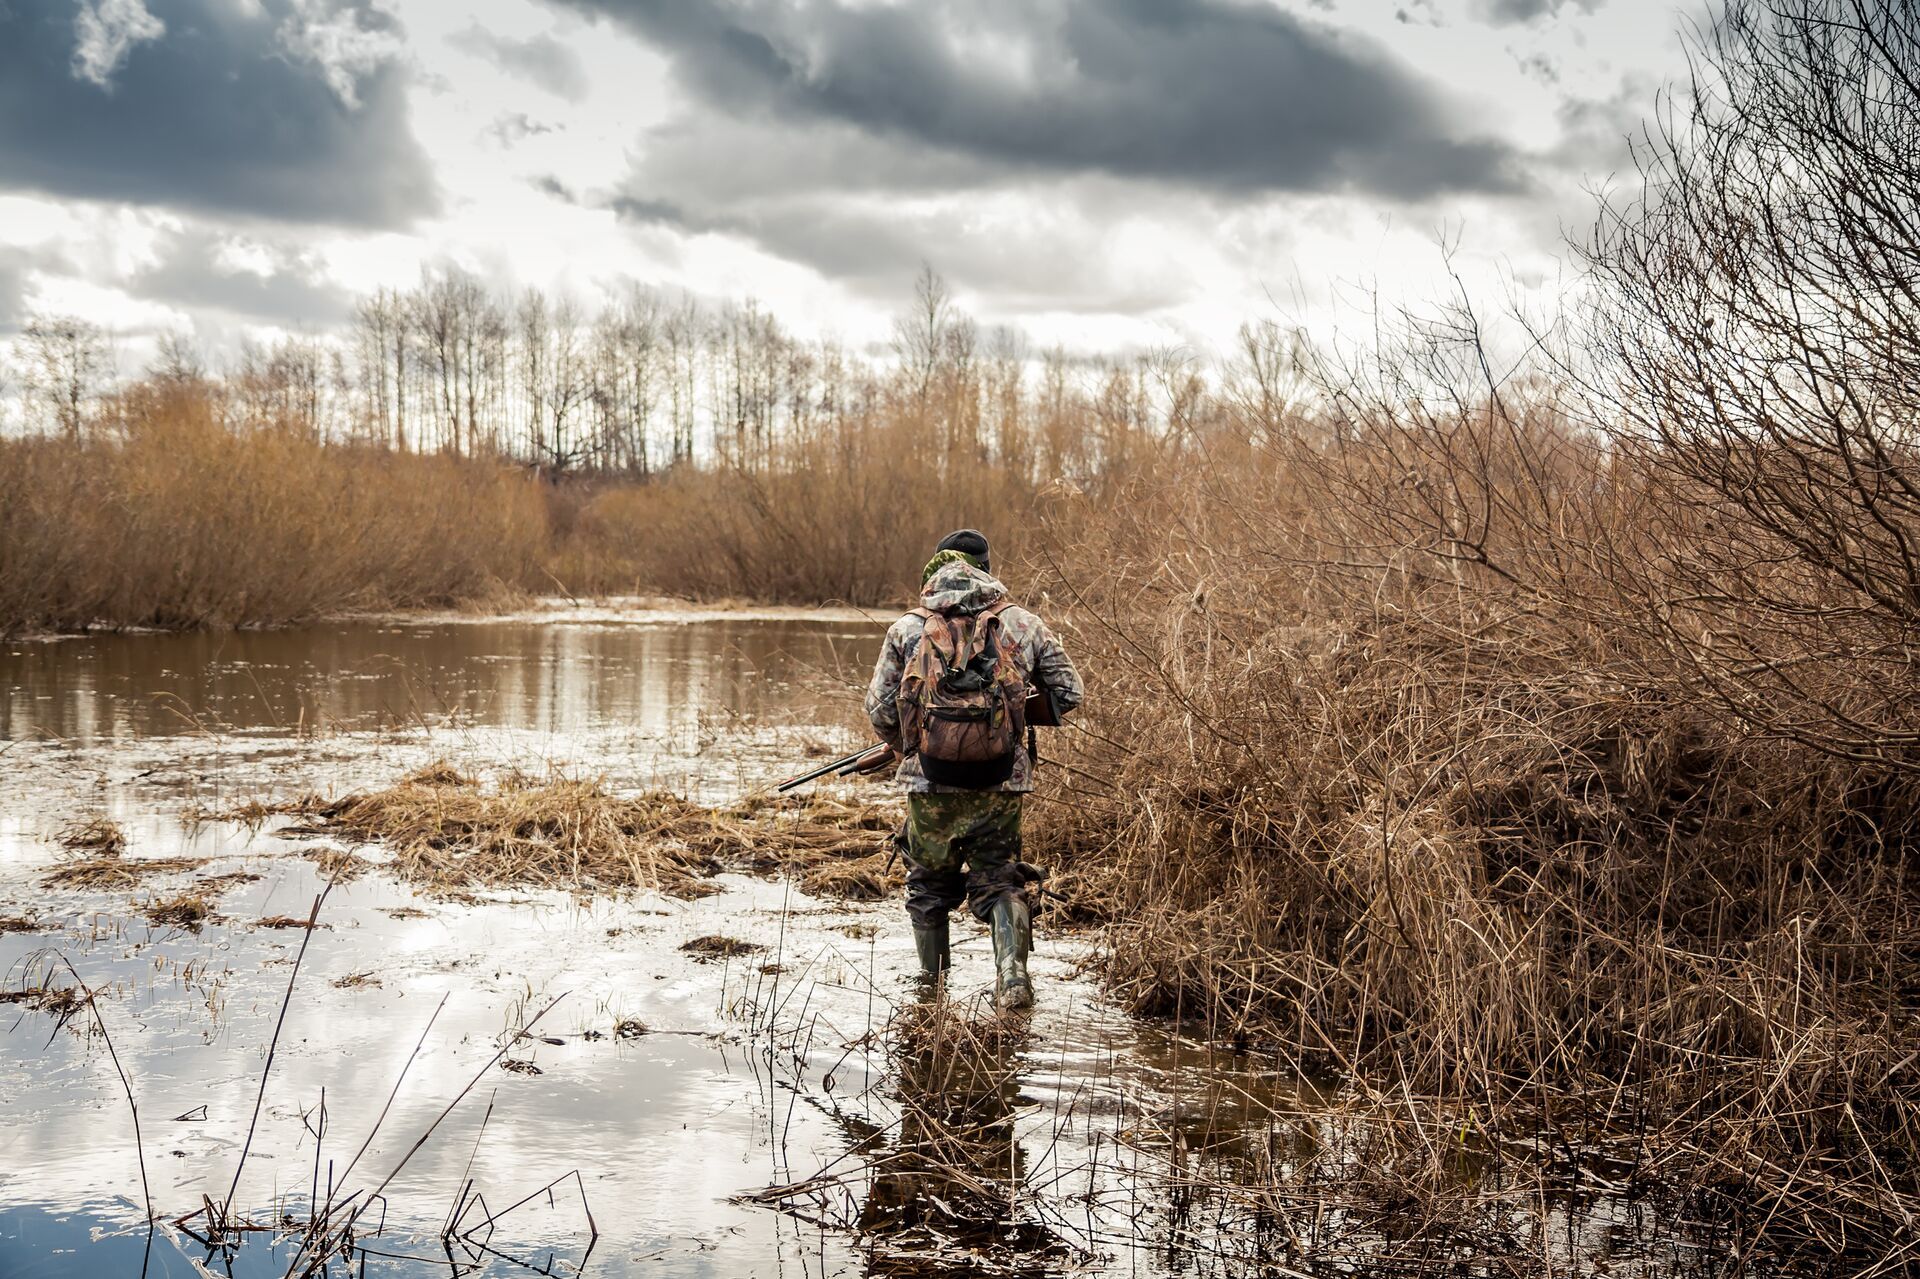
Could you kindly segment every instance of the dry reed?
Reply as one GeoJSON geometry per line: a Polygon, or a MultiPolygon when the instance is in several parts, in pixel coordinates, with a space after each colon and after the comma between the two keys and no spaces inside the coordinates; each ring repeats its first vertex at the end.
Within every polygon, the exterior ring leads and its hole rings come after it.
{"type": "Polygon", "coordinates": [[[214,387],[152,383],[127,390],[117,406],[118,436],[0,440],[0,631],[101,625],[181,627],[286,624],[345,609],[440,606],[545,584],[536,566],[546,537],[546,517],[537,481],[496,464],[332,446],[296,433],[231,425],[214,387]]]}
{"type": "Polygon", "coordinates": [[[205,864],[203,859],[185,858],[152,858],[126,859],[115,855],[83,857],[66,861],[42,878],[42,883],[49,887],[72,888],[104,891],[135,887],[149,876],[194,870],[205,864]]]}
{"type": "Polygon", "coordinates": [[[436,893],[484,887],[526,886],[613,890],[648,889],[687,897],[713,892],[711,877],[723,869],[800,871],[824,890],[864,891],[885,861],[877,835],[894,821],[882,808],[818,799],[791,806],[756,800],[729,810],[710,809],[663,793],[617,796],[595,781],[556,776],[544,779],[514,775],[490,789],[444,764],[434,764],[385,789],[328,801],[306,796],[275,809],[297,819],[283,834],[315,833],[359,843],[379,843],[392,853],[391,871],[436,893]]]}
{"type": "Polygon", "coordinates": [[[211,906],[206,898],[196,893],[185,893],[147,903],[140,911],[155,925],[195,932],[211,917],[211,906]]]}
{"type": "MultiPolygon", "coordinates": [[[[1920,913],[1908,866],[1920,825],[1920,789],[1896,759],[1849,759],[1765,732],[1699,696],[1658,631],[1660,565],[1641,536],[1667,517],[1624,455],[1600,449],[1545,417],[1522,422],[1489,414],[1438,428],[1377,424],[1336,449],[1322,423],[1270,422],[1267,441],[1170,459],[1113,508],[1066,502],[1053,516],[1031,568],[1055,598],[1072,601],[1072,643],[1094,683],[1084,723],[1029,828],[1037,859],[1061,865],[1076,908],[1111,920],[1106,975],[1129,1008],[1187,1020],[1305,1073],[1334,1070],[1368,1088],[1418,1090],[1428,1106],[1470,1110],[1494,1141],[1524,1140],[1545,1109],[1594,1133],[1637,1131],[1648,1153],[1638,1174],[1759,1204],[1767,1235],[1864,1255],[1899,1246],[1920,1214],[1920,913]]],[[[1878,706],[1877,676],[1801,656],[1800,677],[1878,706]]],[[[1764,541],[1762,532],[1727,523],[1696,535],[1764,541]]],[[[1759,652],[1770,642],[1759,617],[1746,633],[1759,652]]]]}
{"type": "Polygon", "coordinates": [[[102,857],[118,857],[126,847],[124,831],[118,824],[106,818],[97,817],[74,822],[64,828],[54,837],[59,846],[71,852],[86,852],[102,857]]]}

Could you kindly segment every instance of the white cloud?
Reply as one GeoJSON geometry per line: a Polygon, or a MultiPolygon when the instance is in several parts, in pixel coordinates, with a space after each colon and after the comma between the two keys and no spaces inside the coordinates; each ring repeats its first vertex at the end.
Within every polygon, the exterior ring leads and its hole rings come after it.
{"type": "Polygon", "coordinates": [[[345,107],[358,108],[360,82],[388,61],[405,55],[405,42],[398,27],[377,10],[351,3],[341,4],[334,0],[294,0],[292,9],[281,25],[279,37],[291,53],[311,59],[321,70],[328,85],[345,107]]]}
{"type": "Polygon", "coordinates": [[[110,90],[113,77],[136,45],[161,38],[166,32],[165,24],[146,9],[143,0],[84,0],[76,17],[76,43],[72,67],[74,76],[110,90]]]}

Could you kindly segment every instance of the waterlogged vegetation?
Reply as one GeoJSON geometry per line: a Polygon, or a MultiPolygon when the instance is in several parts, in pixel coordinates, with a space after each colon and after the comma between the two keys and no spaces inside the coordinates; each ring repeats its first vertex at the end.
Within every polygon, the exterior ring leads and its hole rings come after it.
{"type": "Polygon", "coordinates": [[[10,1273],[77,1276],[125,1265],[171,1275],[196,1262],[240,1274],[299,1273],[317,1264],[355,1272],[801,1274],[1309,1273],[1609,1267],[1613,1274],[1734,1273],[1727,1249],[1749,1248],[1744,1274],[1779,1268],[1747,1219],[1702,1211],[1656,1177],[1643,1132],[1601,1116],[1508,1112],[1377,1076],[1299,1070],[1289,1051],[1135,1021],[1102,990],[1099,933],[1069,925],[1108,909],[1063,874],[1041,917],[1041,1007],[1029,1023],[990,1012],[986,938],[961,930],[958,979],[942,1002],[923,999],[884,856],[890,797],[872,784],[779,808],[754,797],[790,757],[840,746],[842,679],[857,678],[878,628],[844,621],[626,621],[370,625],[381,644],[428,659],[460,709],[429,725],[344,696],[339,669],[299,696],[295,647],[337,652],[341,630],[274,634],[260,696],[226,702],[252,668],[226,654],[204,670],[139,661],[180,641],[158,633],[23,644],[1,665],[13,695],[9,820],[0,849],[0,957],[6,964],[6,1148],[0,1251],[10,1273]],[[60,732],[90,684],[165,669],[231,717],[164,718],[91,736],[60,732]],[[639,685],[674,690],[633,723],[621,698],[583,682],[555,690],[551,655],[586,643],[612,667],[655,668],[639,685]],[[789,689],[778,705],[759,702],[763,682],[789,689]]]}

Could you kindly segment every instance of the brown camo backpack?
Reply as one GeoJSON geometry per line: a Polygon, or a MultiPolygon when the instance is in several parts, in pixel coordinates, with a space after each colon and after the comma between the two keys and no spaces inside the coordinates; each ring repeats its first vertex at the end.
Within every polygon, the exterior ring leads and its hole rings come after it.
{"type": "Polygon", "coordinates": [[[1003,599],[976,614],[944,614],[921,608],[912,612],[924,620],[923,633],[903,672],[900,688],[902,739],[907,753],[919,755],[923,774],[933,783],[980,790],[998,785],[1010,778],[1025,727],[1026,681],[1017,661],[1018,645],[1007,636],[1001,612],[1009,602],[1003,599]]]}

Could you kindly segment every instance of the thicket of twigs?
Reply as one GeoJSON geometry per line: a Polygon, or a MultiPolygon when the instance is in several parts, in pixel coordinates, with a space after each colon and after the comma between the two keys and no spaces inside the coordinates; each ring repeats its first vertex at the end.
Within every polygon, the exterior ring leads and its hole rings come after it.
{"type": "Polygon", "coordinates": [[[1736,1186],[1765,1208],[1769,1234],[1910,1258],[1920,1206],[1920,912],[1912,864],[1920,831],[1914,539],[1920,532],[1911,413],[1920,394],[1919,220],[1920,30],[1903,4],[1884,16],[1811,0],[1778,12],[1735,5],[1709,36],[1692,112],[1652,141],[1645,203],[1608,212],[1588,250],[1600,290],[1575,331],[1583,346],[1542,356],[1557,383],[1493,379],[1477,321],[1462,306],[1361,362],[1308,361],[1295,409],[1171,454],[1113,506],[1057,508],[1041,566],[1056,597],[1069,597],[1093,688],[1069,803],[1044,806],[1039,830],[1112,922],[1112,982],[1139,1010],[1195,1017],[1303,1063],[1453,1095],[1490,1127],[1520,1098],[1638,1128],[1652,1169],[1697,1187],[1736,1186]]]}

